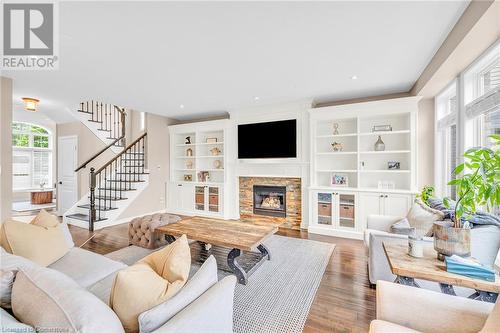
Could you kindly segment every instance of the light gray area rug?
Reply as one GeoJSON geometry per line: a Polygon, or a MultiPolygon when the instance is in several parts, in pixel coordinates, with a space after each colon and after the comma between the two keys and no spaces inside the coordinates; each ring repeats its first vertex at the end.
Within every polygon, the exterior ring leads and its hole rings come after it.
{"type": "MultiPolygon", "coordinates": [[[[255,332],[302,332],[307,317],[324,272],[334,249],[335,245],[315,241],[292,238],[274,235],[264,242],[270,250],[272,259],[263,263],[250,277],[247,285],[237,284],[235,293],[234,314],[234,332],[250,333],[255,332]]],[[[130,265],[153,251],[134,246],[131,246],[106,255],[110,258],[130,265]]],[[[191,274],[195,272],[200,266],[193,264],[191,274]]],[[[230,274],[226,272],[218,271],[220,277],[230,274]]]]}

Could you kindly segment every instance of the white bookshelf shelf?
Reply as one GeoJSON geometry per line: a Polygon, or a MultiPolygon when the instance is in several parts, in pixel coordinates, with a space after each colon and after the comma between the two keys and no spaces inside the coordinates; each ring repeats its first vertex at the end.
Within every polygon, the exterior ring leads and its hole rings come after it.
{"type": "Polygon", "coordinates": [[[358,153],[354,151],[340,151],[338,152],[318,152],[317,155],[355,155],[358,153]]]}
{"type": "Polygon", "coordinates": [[[332,189],[336,189],[331,183],[331,174],[346,174],[349,187],[344,189],[356,191],[362,188],[374,188],[380,183],[390,184],[397,190],[407,191],[414,190],[416,182],[415,167],[415,123],[416,119],[413,102],[404,102],[390,100],[371,109],[357,109],[357,105],[349,105],[324,108],[321,113],[316,109],[311,114],[311,148],[312,152],[311,169],[311,183],[313,187],[324,187],[332,189]],[[380,135],[387,149],[383,151],[375,151],[374,146],[377,140],[380,135]],[[393,131],[372,132],[373,126],[390,125],[393,131]],[[401,169],[393,170],[386,169],[389,162],[399,162],[401,169]],[[333,151],[332,143],[337,143],[343,146],[343,151],[333,151]],[[336,135],[333,134],[334,129],[338,129],[340,133],[336,135]]]}
{"type": "Polygon", "coordinates": [[[411,133],[410,130],[399,130],[395,131],[386,131],[372,132],[368,132],[360,133],[359,136],[372,136],[385,135],[404,134],[409,134],[411,133]]]}
{"type": "Polygon", "coordinates": [[[409,173],[412,171],[408,170],[368,170],[364,169],[366,170],[361,170],[358,172],[365,173],[395,173],[393,174],[402,173],[409,173]]]}
{"type": "Polygon", "coordinates": [[[332,138],[349,137],[353,137],[357,136],[357,133],[347,133],[345,134],[340,134],[332,135],[334,134],[328,135],[319,135],[315,137],[317,138],[332,138]]]}
{"type": "Polygon", "coordinates": [[[386,150],[384,151],[362,151],[359,153],[364,154],[373,154],[377,155],[390,154],[404,154],[412,152],[409,150],[386,150]]]}

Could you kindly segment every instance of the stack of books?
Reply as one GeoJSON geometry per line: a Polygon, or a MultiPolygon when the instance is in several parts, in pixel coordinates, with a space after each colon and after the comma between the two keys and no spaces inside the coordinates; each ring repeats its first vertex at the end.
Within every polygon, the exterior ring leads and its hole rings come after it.
{"type": "Polygon", "coordinates": [[[446,267],[448,272],[454,273],[472,278],[475,278],[493,282],[495,281],[495,271],[491,268],[483,265],[477,262],[457,256],[458,255],[453,255],[445,258],[446,267]]]}

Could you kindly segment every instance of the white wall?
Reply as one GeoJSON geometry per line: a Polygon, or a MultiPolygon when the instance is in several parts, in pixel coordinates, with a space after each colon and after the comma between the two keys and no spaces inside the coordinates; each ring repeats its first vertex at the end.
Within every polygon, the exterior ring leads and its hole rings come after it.
{"type": "MultiPolygon", "coordinates": [[[[146,113],[147,149],[147,167],[150,172],[148,185],[140,194],[125,210],[118,218],[121,219],[138,216],[157,211],[166,209],[166,204],[167,186],[169,179],[169,146],[170,148],[168,126],[174,123],[173,119],[157,115],[146,113]]],[[[140,133],[140,129],[132,129],[132,133],[136,134],[130,141],[130,142],[137,138],[140,133]]],[[[138,116],[134,122],[135,126],[139,125],[138,116]]]]}
{"type": "Polygon", "coordinates": [[[0,77],[0,223],[2,222],[11,216],[12,196],[12,131],[11,127],[12,119],[12,79],[4,77],[0,77]]]}
{"type": "Polygon", "coordinates": [[[427,99],[423,99],[419,102],[418,119],[417,148],[417,185],[419,190],[426,185],[434,185],[434,160],[435,140],[434,121],[435,123],[434,114],[434,98],[429,98],[427,99]]]}

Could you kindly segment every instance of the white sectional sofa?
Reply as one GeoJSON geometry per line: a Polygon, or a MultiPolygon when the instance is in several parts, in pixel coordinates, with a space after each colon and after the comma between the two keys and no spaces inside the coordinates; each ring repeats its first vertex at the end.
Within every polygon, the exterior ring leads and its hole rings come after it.
{"type": "MultiPolygon", "coordinates": [[[[215,258],[210,257],[195,274],[191,277],[183,288],[172,298],[140,315],[140,332],[148,333],[209,331],[214,332],[233,332],[233,301],[236,278],[232,276],[228,276],[217,282],[217,267],[215,258]]],[[[88,292],[94,295],[107,305],[114,278],[118,271],[127,267],[125,264],[74,246],[67,254],[46,268],[62,273],[88,292]]],[[[7,270],[29,268],[42,268],[35,263],[25,258],[8,253],[1,247],[0,269],[7,270]]],[[[4,309],[0,307],[0,320],[2,332],[24,331],[31,328],[19,322],[4,309]]],[[[99,320],[99,316],[93,320],[99,320]]]]}

